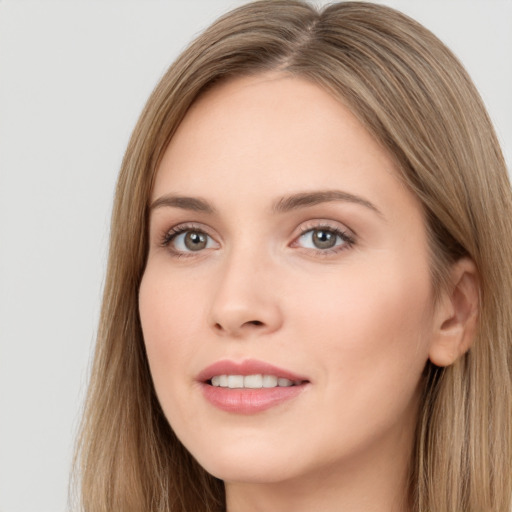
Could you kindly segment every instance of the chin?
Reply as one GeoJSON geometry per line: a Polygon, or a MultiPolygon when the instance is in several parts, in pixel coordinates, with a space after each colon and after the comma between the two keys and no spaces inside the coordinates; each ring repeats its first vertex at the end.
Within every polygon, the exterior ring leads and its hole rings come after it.
{"type": "MultiPolygon", "coordinates": [[[[192,454],[203,468],[213,476],[226,482],[239,482],[260,484],[265,483],[276,483],[296,477],[301,472],[297,465],[297,455],[296,450],[289,454],[277,444],[273,443],[267,447],[262,446],[261,443],[251,443],[246,440],[239,444],[233,443],[228,446],[210,446],[207,450],[203,447],[198,449],[198,456],[191,450],[192,454]]],[[[303,453],[299,461],[304,462],[303,453]]]]}
{"type": "Polygon", "coordinates": [[[271,459],[262,464],[255,464],[250,461],[244,461],[236,464],[229,461],[215,461],[210,465],[206,464],[202,466],[206,471],[215,477],[225,482],[234,483],[269,484],[274,484],[293,479],[299,475],[291,472],[289,467],[282,467],[271,459]]]}

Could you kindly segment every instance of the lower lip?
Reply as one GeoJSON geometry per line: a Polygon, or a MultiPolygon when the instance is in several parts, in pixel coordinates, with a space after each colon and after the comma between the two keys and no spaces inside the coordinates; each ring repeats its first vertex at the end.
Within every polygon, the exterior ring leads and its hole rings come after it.
{"type": "Polygon", "coordinates": [[[240,414],[253,414],[264,411],[281,404],[298,396],[305,388],[307,384],[285,387],[250,389],[246,388],[242,389],[233,389],[213,386],[205,383],[201,386],[204,397],[213,405],[223,411],[240,414]]]}

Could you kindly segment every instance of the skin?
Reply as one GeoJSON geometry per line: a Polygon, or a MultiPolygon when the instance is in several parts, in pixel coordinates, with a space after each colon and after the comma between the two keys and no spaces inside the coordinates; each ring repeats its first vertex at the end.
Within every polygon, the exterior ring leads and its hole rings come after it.
{"type": "MultiPolygon", "coordinates": [[[[406,511],[406,481],[417,413],[421,374],[432,353],[449,365],[464,349],[460,318],[470,315],[463,287],[457,292],[463,313],[457,314],[448,295],[434,308],[425,225],[420,203],[398,180],[394,159],[378,145],[346,107],[322,89],[306,81],[277,74],[266,74],[239,78],[213,88],[192,106],[166,151],[158,171],[151,199],[150,250],[140,290],[140,316],[154,386],[167,418],[180,440],[206,470],[225,481],[228,511],[406,511]],[[195,377],[207,366],[221,359],[240,360],[258,359],[307,377],[309,382],[296,398],[257,414],[245,415],[221,411],[205,400],[195,377]],[[340,190],[372,205],[351,200],[329,200],[279,213],[271,208],[282,198],[296,193],[340,190]],[[176,225],[207,234],[208,245],[193,252],[183,243],[184,235],[165,238],[176,225]],[[340,229],[352,242],[337,237],[335,247],[319,250],[312,241],[313,228],[340,229]],[[205,200],[215,211],[199,211],[160,200],[170,194],[205,200]]],[[[467,265],[457,274],[467,276],[467,265]]]]}

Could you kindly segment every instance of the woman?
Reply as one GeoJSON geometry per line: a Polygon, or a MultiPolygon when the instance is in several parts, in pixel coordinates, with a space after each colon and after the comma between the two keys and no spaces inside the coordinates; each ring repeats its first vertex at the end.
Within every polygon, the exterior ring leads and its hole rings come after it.
{"type": "Polygon", "coordinates": [[[129,143],[119,179],[113,215],[110,256],[99,337],[80,443],[83,510],[236,511],[263,510],[502,511],[511,509],[510,379],[511,195],[503,157],[479,95],[455,57],[426,29],[390,8],[357,2],[334,4],[319,12],[305,3],[279,0],[251,3],[226,15],[199,37],[167,72],[148,101],[129,143]]]}

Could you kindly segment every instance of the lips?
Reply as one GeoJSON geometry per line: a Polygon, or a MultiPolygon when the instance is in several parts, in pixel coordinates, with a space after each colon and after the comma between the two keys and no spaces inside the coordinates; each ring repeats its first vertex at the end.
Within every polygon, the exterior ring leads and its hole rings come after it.
{"type": "Polygon", "coordinates": [[[205,382],[210,381],[213,377],[223,375],[239,375],[243,376],[258,375],[271,375],[278,378],[287,379],[293,382],[303,382],[309,380],[305,377],[292,372],[264,362],[256,360],[247,360],[240,362],[236,362],[227,360],[223,360],[210,365],[199,373],[197,380],[201,382],[205,382]]]}
{"type": "Polygon", "coordinates": [[[238,362],[224,360],[217,362],[201,371],[197,378],[200,384],[203,395],[209,403],[222,410],[228,412],[242,414],[252,414],[264,411],[296,397],[304,391],[310,382],[306,377],[261,361],[249,360],[238,362]]]}

